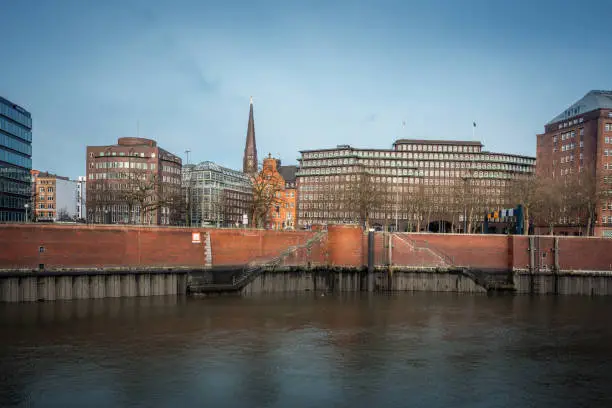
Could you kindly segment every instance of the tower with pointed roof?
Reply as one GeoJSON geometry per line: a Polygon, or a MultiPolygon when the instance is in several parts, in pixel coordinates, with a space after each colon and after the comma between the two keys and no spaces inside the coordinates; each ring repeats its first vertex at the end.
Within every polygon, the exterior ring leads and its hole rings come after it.
{"type": "Polygon", "coordinates": [[[244,173],[253,175],[257,173],[258,164],[257,157],[257,152],[255,136],[254,118],[253,111],[253,100],[251,96],[250,101],[249,118],[247,128],[246,142],[245,147],[243,161],[243,171],[244,173]]]}

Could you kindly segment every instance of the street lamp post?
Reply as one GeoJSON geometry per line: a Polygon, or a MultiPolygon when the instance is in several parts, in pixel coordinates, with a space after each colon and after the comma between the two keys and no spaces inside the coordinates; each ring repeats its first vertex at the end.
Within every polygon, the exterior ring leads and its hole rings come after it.
{"type": "Polygon", "coordinates": [[[24,204],[25,212],[25,222],[27,223],[29,218],[28,215],[29,215],[28,211],[29,207],[29,204],[25,203],[27,204],[24,204]]]}

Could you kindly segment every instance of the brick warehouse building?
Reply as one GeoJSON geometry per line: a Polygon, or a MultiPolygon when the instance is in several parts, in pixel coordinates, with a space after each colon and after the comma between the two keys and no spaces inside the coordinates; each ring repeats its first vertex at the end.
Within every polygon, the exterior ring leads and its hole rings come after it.
{"type": "Polygon", "coordinates": [[[117,145],[101,146],[87,146],[86,153],[88,194],[86,200],[88,222],[105,223],[169,225],[180,223],[184,214],[184,202],[181,192],[181,176],[182,160],[177,156],[157,146],[156,142],[150,139],[125,137],[118,139],[117,145]]]}
{"type": "Polygon", "coordinates": [[[302,151],[297,175],[298,195],[297,221],[300,229],[315,224],[325,224],[335,222],[356,222],[382,228],[415,231],[429,230],[442,232],[459,231],[475,232],[479,230],[487,210],[515,204],[510,196],[510,188],[513,181],[534,174],[535,161],[533,157],[488,152],[482,150],[483,146],[480,142],[464,141],[421,140],[402,139],[395,142],[392,149],[360,149],[341,144],[335,148],[302,151]]]}
{"type": "MultiPolygon", "coordinates": [[[[593,179],[597,186],[596,197],[598,202],[594,225],[594,234],[598,236],[612,236],[612,199],[605,197],[605,193],[612,194],[612,132],[612,91],[592,90],[545,125],[544,133],[537,135],[537,175],[540,180],[550,180],[551,183],[556,182],[567,183],[579,174],[586,173],[593,179]]],[[[561,233],[575,233],[577,228],[570,219],[560,216],[554,232],[561,233]]]]}

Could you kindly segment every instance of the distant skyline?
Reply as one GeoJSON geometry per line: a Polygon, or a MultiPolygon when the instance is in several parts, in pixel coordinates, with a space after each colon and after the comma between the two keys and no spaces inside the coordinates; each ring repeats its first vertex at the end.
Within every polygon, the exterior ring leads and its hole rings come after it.
{"type": "Polygon", "coordinates": [[[612,89],[610,70],[612,63],[610,17],[599,10],[602,3],[541,0],[537,2],[482,0],[460,2],[450,1],[232,1],[219,2],[152,0],[111,1],[33,0],[3,2],[0,21],[3,31],[0,95],[24,107],[33,114],[33,168],[73,178],[85,174],[85,146],[114,144],[119,137],[140,136],[157,140],[160,146],[184,158],[188,148],[191,163],[210,160],[235,169],[241,169],[251,94],[254,100],[255,127],[259,157],[280,156],[284,164],[294,164],[300,151],[349,144],[356,147],[388,148],[399,138],[472,140],[473,121],[477,124],[475,136],[491,151],[535,156],[536,134],[544,131],[544,124],[592,89],[612,89]]]}

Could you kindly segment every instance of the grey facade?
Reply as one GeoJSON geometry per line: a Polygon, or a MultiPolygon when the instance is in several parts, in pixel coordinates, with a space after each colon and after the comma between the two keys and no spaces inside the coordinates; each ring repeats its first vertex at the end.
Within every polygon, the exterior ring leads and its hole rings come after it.
{"type": "Polygon", "coordinates": [[[30,173],[32,166],[31,156],[32,126],[31,114],[19,106],[5,99],[0,96],[0,222],[22,222],[26,220],[27,207],[31,208],[31,177],[30,173]]]}
{"type": "Polygon", "coordinates": [[[210,161],[205,161],[196,165],[191,164],[183,166],[182,184],[187,203],[187,225],[198,226],[237,227],[243,225],[243,217],[250,215],[252,202],[252,188],[249,176],[241,172],[220,166],[210,161]]]}

